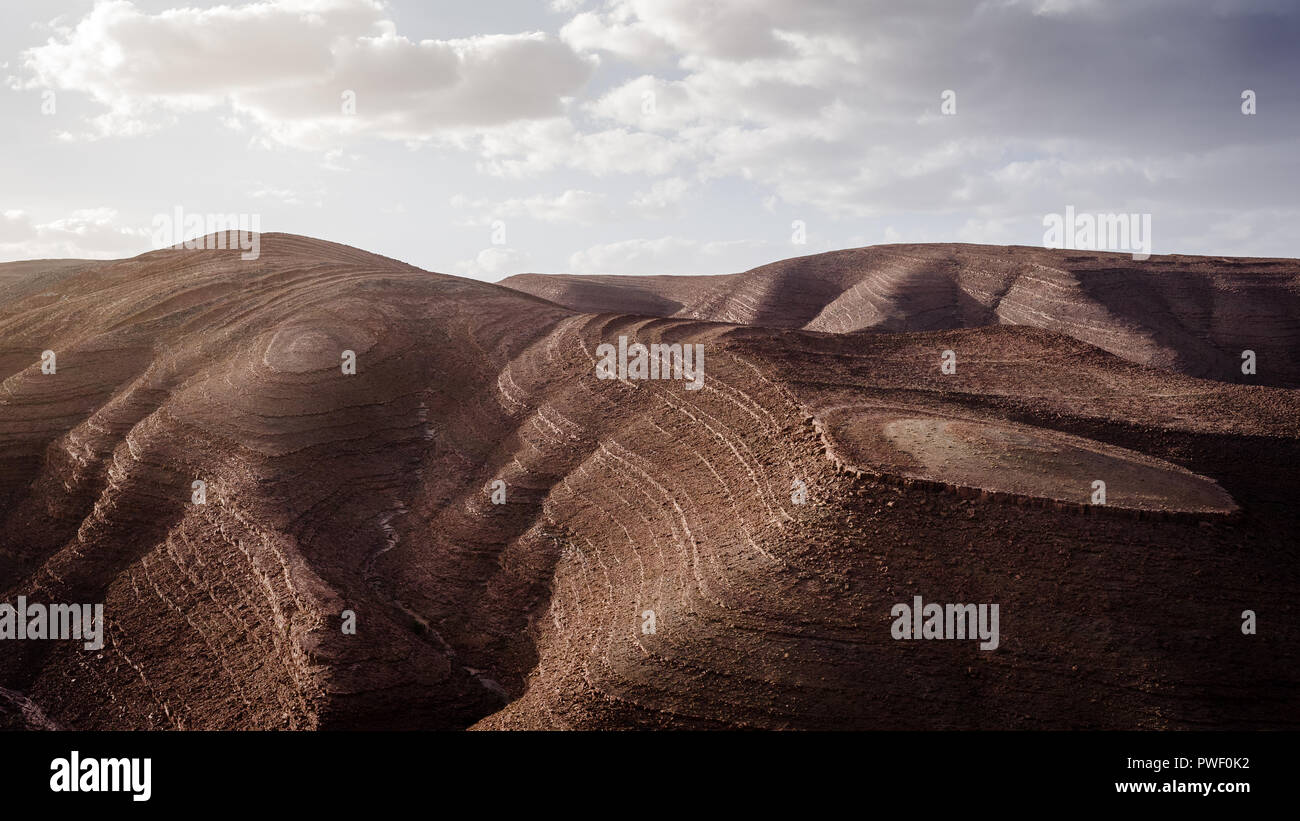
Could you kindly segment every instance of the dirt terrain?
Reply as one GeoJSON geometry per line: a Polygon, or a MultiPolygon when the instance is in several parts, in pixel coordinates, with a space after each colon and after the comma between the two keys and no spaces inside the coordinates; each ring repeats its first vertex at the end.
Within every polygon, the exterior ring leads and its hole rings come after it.
{"type": "Polygon", "coordinates": [[[861,331],[929,331],[1005,324],[1044,328],[1078,339],[1137,363],[1222,381],[1300,388],[1300,364],[1292,354],[1300,344],[1300,267],[1295,260],[1155,255],[1140,263],[1123,253],[1046,250],[1038,247],[939,244],[881,245],[783,260],[739,274],[706,277],[515,275],[502,283],[585,312],[617,311],[703,319],[767,327],[842,333],[861,331]],[[1247,378],[1241,371],[1243,349],[1255,351],[1259,363],[1256,374],[1247,378]]]}
{"type": "Polygon", "coordinates": [[[1300,491],[1300,262],[1152,257],[957,245],[884,246],[788,261],[724,278],[515,277],[499,286],[430,272],[346,246],[290,235],[263,234],[259,260],[241,261],[239,251],[160,250],[127,261],[0,264],[0,601],[103,602],[108,627],[100,652],[71,641],[0,642],[0,726],[79,729],[550,728],[996,729],[1007,728],[1293,728],[1300,726],[1296,532],[1300,491]],[[895,641],[890,608],[914,598],[1000,605],[1000,646],[987,652],[971,641],[895,641]],[[631,342],[703,345],[703,389],[689,390],[684,379],[598,379],[599,346],[631,342]],[[1257,352],[1258,376],[1241,374],[1241,350],[1257,352]],[[1242,634],[1242,611],[1258,613],[1258,633],[1242,634]],[[1106,482],[1107,504],[1092,504],[1095,480],[1106,482]],[[41,373],[45,350],[57,354],[57,372],[41,373]],[[205,482],[206,502],[194,504],[193,482],[205,482]]]}

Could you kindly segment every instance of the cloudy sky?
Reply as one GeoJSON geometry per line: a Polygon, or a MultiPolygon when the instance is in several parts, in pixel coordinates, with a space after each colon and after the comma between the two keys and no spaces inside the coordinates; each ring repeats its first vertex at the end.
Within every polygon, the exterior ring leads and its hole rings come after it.
{"type": "Polygon", "coordinates": [[[892,242],[945,241],[1042,245],[1044,215],[1064,211],[1151,214],[1154,252],[1300,257],[1300,5],[1292,0],[719,0],[261,0],[3,0],[0,20],[0,259],[130,256],[153,248],[153,219],[160,214],[257,214],[263,231],[287,231],[343,242],[434,270],[492,280],[524,271],[595,273],[724,273],[815,251],[892,242]],[[1256,114],[1242,114],[1242,91],[1254,91],[1256,114]],[[942,112],[946,90],[956,113],[942,112]]]}

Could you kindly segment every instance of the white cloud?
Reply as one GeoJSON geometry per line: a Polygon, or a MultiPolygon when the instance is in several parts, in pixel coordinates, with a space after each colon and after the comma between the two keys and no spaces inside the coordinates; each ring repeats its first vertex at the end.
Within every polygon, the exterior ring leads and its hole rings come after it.
{"type": "Polygon", "coordinates": [[[644,275],[669,274],[703,274],[720,273],[719,265],[731,260],[741,260],[745,268],[754,267],[772,259],[771,254],[788,251],[767,241],[749,240],[703,242],[674,236],[666,236],[656,239],[634,239],[597,245],[572,254],[569,259],[569,272],[583,274],[621,274],[644,275]]]}
{"type": "Polygon", "coordinates": [[[527,272],[530,256],[517,249],[504,246],[498,247],[494,246],[481,250],[474,259],[460,261],[457,265],[456,274],[479,279],[499,279],[513,274],[527,272]]]}
{"type": "Polygon", "coordinates": [[[595,117],[626,126],[652,131],[676,131],[698,122],[701,113],[692,97],[692,89],[684,82],[671,82],[649,75],[643,75],[612,89],[586,108],[595,117]]]}
{"type": "Polygon", "coordinates": [[[803,2],[799,0],[608,0],[599,9],[578,16],[561,33],[574,47],[637,66],[673,55],[661,69],[625,80],[583,108],[593,119],[637,133],[664,136],[701,177],[750,180],[786,203],[841,219],[893,215],[968,216],[962,238],[996,241],[1011,235],[1009,225],[1067,198],[1095,198],[1105,210],[1161,209],[1193,201],[1209,212],[1220,195],[1196,179],[1221,164],[1214,154],[1238,139],[1253,144],[1254,158],[1232,156],[1237,180],[1255,180],[1247,187],[1215,172],[1214,178],[1271,206],[1295,180],[1283,123],[1241,122],[1234,90],[1210,91],[1219,75],[1257,76],[1266,59],[1277,72],[1297,61],[1276,51],[1265,58],[1246,50],[1216,51],[1220,67],[1211,72],[1195,55],[1222,33],[1272,47],[1283,38],[1263,30],[1295,29],[1295,22],[1265,17],[1254,20],[1237,4],[1222,4],[1213,12],[1177,15],[1170,0],[1104,6],[1089,0],[991,0],[961,13],[939,2],[803,2]],[[1133,50],[1122,43],[1154,25],[1160,33],[1161,49],[1133,50]],[[940,93],[955,88],[959,114],[939,114],[940,93]],[[1089,81],[1077,84],[1079,59],[1087,59],[1089,81]],[[1172,173],[1153,178],[1151,168],[1177,166],[1172,173]],[[1258,180],[1254,170],[1266,164],[1276,172],[1258,180]]]}
{"type": "Polygon", "coordinates": [[[91,121],[91,136],[129,136],[153,131],[183,113],[228,107],[234,114],[258,123],[272,139],[292,146],[318,146],[348,134],[371,134],[402,140],[428,139],[452,129],[486,127],[562,113],[562,99],[580,89],[595,67],[555,37],[543,33],[487,34],[464,39],[414,41],[400,35],[378,0],[280,0],[204,9],[178,8],[151,15],[127,0],[99,3],[73,26],[58,28],[48,42],[23,53],[28,76],[21,86],[85,92],[108,110],[91,121]],[[354,100],[355,114],[344,106],[354,100]]]}
{"type": "Polygon", "coordinates": [[[473,225],[486,225],[495,220],[519,217],[524,217],[550,223],[572,223],[588,225],[601,220],[610,214],[605,194],[571,189],[553,197],[537,196],[522,198],[512,198],[497,202],[482,199],[476,200],[463,195],[457,195],[451,199],[451,205],[466,215],[462,223],[473,225]]]}
{"type": "Polygon", "coordinates": [[[30,215],[20,210],[10,210],[0,213],[0,261],[49,258],[111,259],[128,257],[150,250],[150,233],[146,228],[121,225],[116,211],[108,208],[74,210],[66,216],[42,223],[35,222],[30,215]]]}
{"type": "Polygon", "coordinates": [[[654,182],[649,189],[635,193],[630,203],[633,210],[643,216],[662,218],[679,214],[682,200],[691,187],[689,182],[679,177],[672,177],[654,182]]]}
{"type": "Polygon", "coordinates": [[[253,184],[248,196],[253,199],[274,201],[286,205],[300,206],[309,204],[315,207],[322,207],[324,203],[324,191],[318,187],[311,194],[292,189],[280,188],[263,184],[253,184]]]}
{"type": "Polygon", "coordinates": [[[571,188],[555,196],[538,195],[500,200],[478,199],[460,193],[450,198],[450,204],[461,216],[458,225],[487,226],[498,220],[505,221],[517,218],[524,218],[545,223],[588,226],[634,218],[664,218],[679,214],[681,203],[691,184],[678,176],[655,181],[646,189],[635,192],[625,205],[611,203],[607,194],[571,188]]]}
{"type": "Polygon", "coordinates": [[[779,0],[775,2],[760,0],[713,0],[709,2],[694,0],[611,0],[602,11],[580,14],[562,30],[562,36],[579,48],[604,51],[634,62],[660,60],[681,53],[711,58],[742,59],[776,55],[783,51],[775,30],[780,23],[799,22],[799,13],[816,14],[816,4],[779,0]]]}
{"type": "Polygon", "coordinates": [[[656,63],[667,62],[674,54],[672,46],[657,35],[643,26],[628,24],[619,19],[620,15],[604,15],[592,12],[585,12],[575,16],[561,31],[561,37],[577,49],[593,51],[600,50],[610,52],[621,58],[640,63],[656,63]]]}
{"type": "Polygon", "coordinates": [[[516,123],[478,135],[470,141],[462,142],[462,146],[476,148],[482,158],[478,167],[485,173],[505,177],[527,177],[558,169],[576,170],[599,177],[614,174],[640,174],[659,176],[668,173],[696,150],[683,141],[619,127],[582,134],[569,119],[555,119],[516,123]]]}
{"type": "MultiPolygon", "coordinates": [[[[1159,250],[1285,253],[1300,163],[1293,146],[1300,119],[1291,78],[1300,70],[1300,16],[1286,0],[1222,0],[1196,7],[1174,0],[986,0],[958,9],[940,0],[551,0],[542,33],[509,29],[518,16],[461,11],[400,17],[379,0],[102,0],[58,21],[5,71],[19,88],[59,90],[59,115],[46,118],[33,96],[15,106],[30,176],[12,188],[13,168],[4,168],[9,195],[45,202],[42,180],[66,166],[64,151],[96,151],[114,185],[129,185],[130,147],[40,145],[41,134],[124,136],[180,126],[134,146],[158,167],[184,168],[199,148],[188,136],[209,123],[229,127],[201,138],[210,153],[212,180],[158,174],[140,188],[161,202],[222,200],[237,179],[246,198],[291,209],[314,204],[324,175],[334,201],[299,224],[329,237],[364,228],[393,254],[437,267],[506,273],[526,263],[521,254],[478,250],[484,235],[451,229],[435,244],[384,212],[400,200],[424,222],[444,229],[498,219],[587,227],[579,241],[560,229],[531,236],[528,262],[560,270],[577,242],[593,247],[574,256],[588,270],[649,270],[735,270],[752,261],[750,245],[645,238],[644,219],[681,220],[654,233],[710,238],[768,235],[766,214],[807,221],[816,241],[843,246],[856,236],[875,242],[890,229],[905,239],[1037,242],[1043,216],[1072,204],[1087,211],[1152,212],[1159,250]],[[1244,86],[1259,90],[1259,116],[1242,117],[1238,95],[1244,86]],[[940,93],[956,90],[957,115],[940,113],[940,93]],[[356,92],[356,116],[342,113],[343,91],[356,92]],[[284,145],[318,150],[316,157],[288,158],[284,145]],[[446,207],[454,191],[466,192],[460,209],[446,207]]],[[[810,252],[776,241],[770,259],[810,252]]]]}

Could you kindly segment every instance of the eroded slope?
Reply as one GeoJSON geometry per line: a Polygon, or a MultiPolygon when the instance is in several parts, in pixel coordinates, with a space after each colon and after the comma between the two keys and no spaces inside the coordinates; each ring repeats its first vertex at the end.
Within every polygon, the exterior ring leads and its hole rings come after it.
{"type": "Polygon", "coordinates": [[[1010,324],[1054,330],[1141,364],[1220,381],[1300,387],[1300,269],[1294,260],[1157,255],[1136,262],[1128,254],[938,243],[921,245],[882,245],[787,259],[742,273],[710,277],[518,275],[501,283],[579,310],[649,313],[762,326],[842,333],[861,331],[922,331],[1010,324]],[[1256,373],[1248,377],[1241,372],[1243,350],[1256,352],[1256,373]]]}
{"type": "Polygon", "coordinates": [[[0,404],[3,596],[106,603],[106,648],[90,653],[69,642],[7,642],[0,660],[0,712],[10,724],[83,728],[434,727],[1253,727],[1297,724],[1294,544],[1298,403],[1292,391],[1201,381],[1133,365],[1061,333],[1022,327],[888,334],[826,334],[622,313],[582,313],[504,288],[433,274],[340,245],[266,234],[260,260],[240,262],[237,252],[165,251],[86,269],[0,308],[7,369],[0,404]],[[1032,442],[1065,443],[1192,481],[1223,508],[1180,504],[1096,507],[1085,500],[1101,464],[1052,463],[1008,489],[1001,471],[979,471],[1010,439],[980,436],[978,457],[922,462],[919,474],[865,447],[850,455],[834,438],[883,406],[904,420],[936,420],[922,454],[962,443],[950,420],[981,430],[1030,432],[1032,442]],[[1002,645],[989,653],[968,642],[897,642],[890,637],[890,607],[912,599],[1001,603],[1002,645]],[[703,389],[677,380],[598,380],[597,347],[617,340],[703,345],[703,389]],[[1248,607],[1270,615],[1259,636],[1241,636],[1239,614],[1248,607]],[[57,374],[41,374],[39,355],[57,351],[57,374]],[[941,373],[942,351],[956,351],[957,373],[941,373]],[[357,354],[356,375],[341,372],[343,350],[357,354]],[[191,483],[206,481],[206,504],[193,505],[191,483]],[[344,610],[356,614],[356,634],[342,631],[344,610]],[[1079,502],[1051,488],[1081,487],[1079,502]]]}

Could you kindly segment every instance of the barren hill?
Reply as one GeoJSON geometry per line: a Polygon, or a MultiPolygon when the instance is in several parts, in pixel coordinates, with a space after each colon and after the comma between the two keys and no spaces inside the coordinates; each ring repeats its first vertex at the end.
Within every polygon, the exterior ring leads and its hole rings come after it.
{"type": "Polygon", "coordinates": [[[875,246],[783,260],[742,273],[709,277],[516,275],[501,283],[581,311],[642,313],[827,332],[943,330],[1005,324],[1037,327],[1060,332],[1140,364],[1216,380],[1293,387],[1300,386],[1300,266],[1295,260],[1156,255],[1138,262],[1126,254],[944,243],[940,244],[875,246]],[[1258,361],[1256,376],[1242,375],[1242,351],[1254,350],[1258,361]]]}
{"type": "MultiPolygon", "coordinates": [[[[971,311],[962,322],[922,320],[900,307],[893,333],[846,333],[876,326],[864,306],[913,305],[842,274],[760,274],[666,282],[514,278],[537,294],[437,274],[330,242],[267,233],[259,260],[241,261],[238,252],[169,250],[92,266],[35,265],[20,277],[48,277],[39,288],[15,288],[0,303],[0,601],[103,602],[108,625],[102,651],[71,642],[5,641],[0,656],[0,719],[14,726],[93,728],[722,728],[1293,727],[1300,724],[1296,549],[1300,397],[1294,390],[1207,381],[1126,361],[1082,339],[1089,313],[1066,329],[983,322],[974,304],[953,294],[933,301],[971,311]],[[928,601],[1000,603],[1001,645],[990,653],[967,641],[895,641],[890,608],[918,594],[928,601]],[[703,346],[702,389],[674,379],[599,378],[600,346],[633,343],[703,346]],[[1259,635],[1241,634],[1244,609],[1260,613],[1259,635]],[[1094,504],[1093,481],[1106,481],[1108,503],[1094,504]],[[42,352],[54,351],[58,369],[42,373],[42,352]],[[956,373],[939,368],[947,350],[956,352],[956,373]]],[[[1258,333],[1267,312],[1233,331],[1238,313],[1202,290],[1206,326],[1223,341],[1258,333]]],[[[956,245],[941,280],[975,289],[978,250],[956,245]]],[[[1031,280],[1012,276],[992,311],[1029,312],[1031,280]]],[[[1234,285],[1228,273],[1203,274],[1233,294],[1289,277],[1260,270],[1234,285]]],[[[1078,275],[1094,305],[1105,303],[1104,275],[1078,275]]]]}

